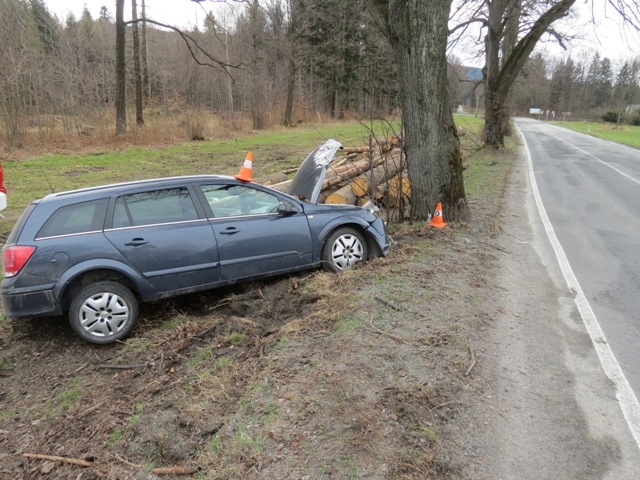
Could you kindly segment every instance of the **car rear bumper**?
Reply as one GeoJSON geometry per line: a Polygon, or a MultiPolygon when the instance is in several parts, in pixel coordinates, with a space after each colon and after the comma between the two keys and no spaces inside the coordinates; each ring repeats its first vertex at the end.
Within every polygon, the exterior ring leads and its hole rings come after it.
{"type": "Polygon", "coordinates": [[[47,316],[61,315],[62,311],[60,306],[56,300],[52,289],[22,292],[10,292],[2,291],[1,298],[5,317],[12,318],[47,316]]]}

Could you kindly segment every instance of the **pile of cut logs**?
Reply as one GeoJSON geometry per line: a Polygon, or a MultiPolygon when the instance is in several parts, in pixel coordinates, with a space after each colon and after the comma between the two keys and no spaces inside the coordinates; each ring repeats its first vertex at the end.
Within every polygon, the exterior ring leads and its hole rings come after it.
{"type": "MultiPolygon", "coordinates": [[[[344,147],[337,154],[342,156],[334,159],[327,171],[323,184],[319,203],[338,204],[363,205],[369,201],[373,201],[377,206],[391,208],[407,205],[410,193],[410,184],[406,172],[406,161],[400,144],[396,142],[380,142],[370,147],[344,147]]],[[[287,180],[271,184],[270,187],[286,193],[292,180],[287,180]]]]}

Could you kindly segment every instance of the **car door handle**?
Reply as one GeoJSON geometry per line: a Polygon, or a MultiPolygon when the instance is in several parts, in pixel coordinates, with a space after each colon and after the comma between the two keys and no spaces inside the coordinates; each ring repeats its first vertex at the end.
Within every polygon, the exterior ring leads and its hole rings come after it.
{"type": "Polygon", "coordinates": [[[143,245],[149,243],[148,241],[142,238],[134,238],[129,242],[125,243],[125,246],[138,246],[143,245]]]}
{"type": "Polygon", "coordinates": [[[228,228],[220,232],[220,234],[227,235],[232,235],[237,233],[241,231],[238,228],[234,227],[228,227],[228,228]]]}

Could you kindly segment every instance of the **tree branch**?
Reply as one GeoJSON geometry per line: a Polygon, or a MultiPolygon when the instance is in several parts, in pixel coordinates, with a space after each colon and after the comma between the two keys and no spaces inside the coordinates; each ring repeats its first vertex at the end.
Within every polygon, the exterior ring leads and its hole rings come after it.
{"type": "Polygon", "coordinates": [[[228,64],[217,59],[204,50],[192,36],[173,26],[152,20],[148,19],[138,19],[125,22],[126,25],[130,25],[135,23],[144,22],[150,23],[155,25],[175,31],[182,37],[189,50],[192,57],[197,64],[203,66],[209,66],[216,69],[220,69],[232,78],[228,70],[230,68],[243,70],[244,65],[242,63],[235,65],[228,64]],[[196,55],[196,50],[213,62],[214,63],[203,62],[198,59],[196,55]]]}

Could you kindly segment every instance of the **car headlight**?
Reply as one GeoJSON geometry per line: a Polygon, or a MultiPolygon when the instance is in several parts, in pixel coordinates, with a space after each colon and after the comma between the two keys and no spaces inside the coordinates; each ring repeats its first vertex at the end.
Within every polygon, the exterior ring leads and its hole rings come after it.
{"type": "Polygon", "coordinates": [[[377,215],[380,210],[371,200],[369,200],[361,207],[364,209],[375,215],[377,215]]]}

